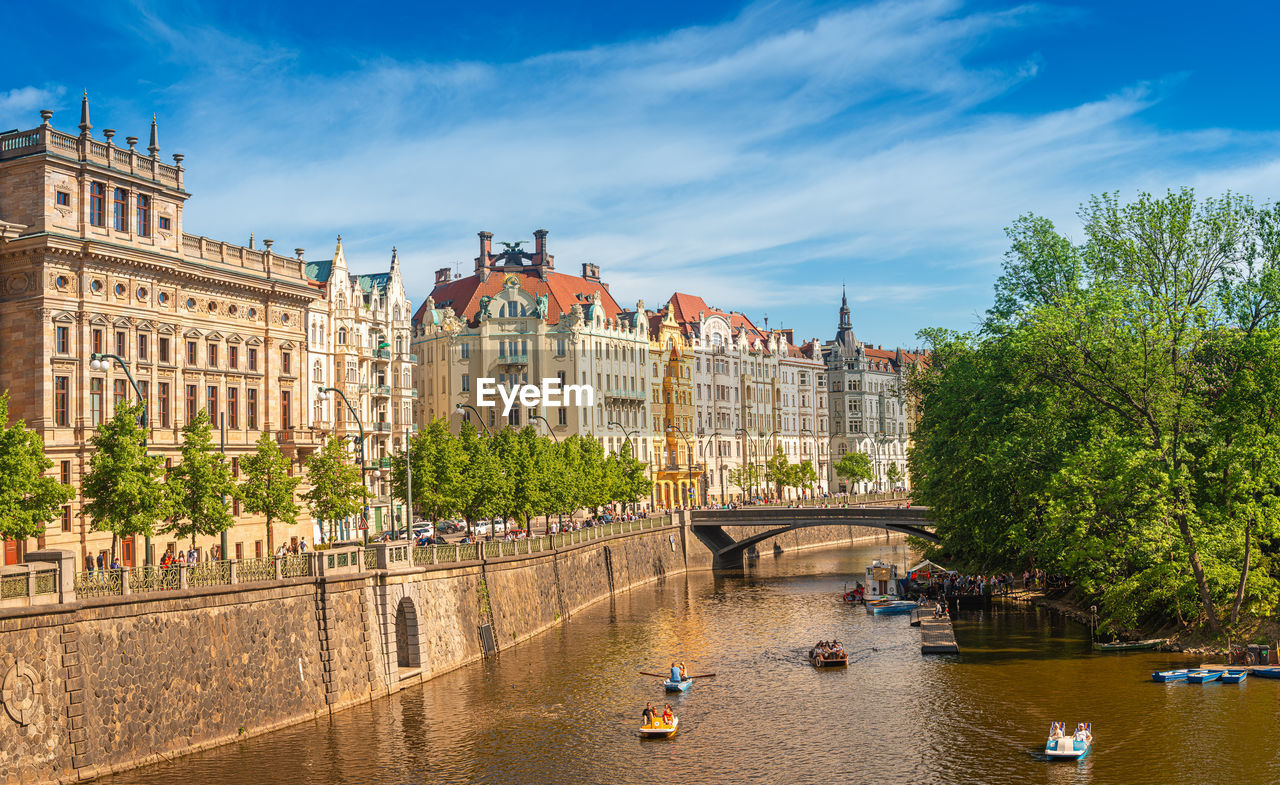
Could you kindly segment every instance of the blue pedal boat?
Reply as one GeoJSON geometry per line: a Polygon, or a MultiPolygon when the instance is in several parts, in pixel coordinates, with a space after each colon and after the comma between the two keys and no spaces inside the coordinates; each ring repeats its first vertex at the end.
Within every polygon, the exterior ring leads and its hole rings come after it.
{"type": "Polygon", "coordinates": [[[1069,736],[1065,734],[1065,724],[1060,722],[1054,722],[1051,727],[1044,754],[1049,760],[1079,760],[1087,756],[1091,749],[1092,744],[1091,723],[1079,723],[1074,735],[1069,736]]]}
{"type": "Polygon", "coordinates": [[[1223,672],[1221,670],[1199,669],[1188,671],[1187,678],[1188,683],[1195,683],[1200,684],[1212,682],[1221,678],[1223,672]]]}
{"type": "Polygon", "coordinates": [[[675,681],[668,679],[663,682],[663,686],[667,692],[685,692],[691,688],[693,681],[692,677],[681,681],[675,681]]]}
{"type": "Polygon", "coordinates": [[[1152,679],[1155,682],[1169,682],[1184,681],[1188,678],[1189,669],[1177,669],[1175,670],[1161,671],[1153,672],[1152,679]]]}
{"type": "Polygon", "coordinates": [[[1228,683],[1232,684],[1244,682],[1250,673],[1247,669],[1230,669],[1223,672],[1221,678],[1222,683],[1228,683]]]}

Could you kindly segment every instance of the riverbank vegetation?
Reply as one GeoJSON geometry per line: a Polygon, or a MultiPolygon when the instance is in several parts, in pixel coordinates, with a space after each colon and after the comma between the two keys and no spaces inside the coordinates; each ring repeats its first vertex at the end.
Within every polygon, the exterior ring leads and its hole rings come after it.
{"type": "Polygon", "coordinates": [[[933,363],[910,382],[923,410],[909,459],[916,501],[933,507],[942,551],[952,560],[991,570],[1035,567],[1067,576],[1114,627],[1158,626],[1170,622],[1228,632],[1275,612],[1280,595],[1277,527],[1280,497],[1280,208],[1233,195],[1200,200],[1190,189],[1124,203],[1113,195],[1096,196],[1080,209],[1082,236],[1074,240],[1041,216],[1023,216],[1008,231],[1011,244],[990,312],[971,335],[928,329],[933,363]]]}

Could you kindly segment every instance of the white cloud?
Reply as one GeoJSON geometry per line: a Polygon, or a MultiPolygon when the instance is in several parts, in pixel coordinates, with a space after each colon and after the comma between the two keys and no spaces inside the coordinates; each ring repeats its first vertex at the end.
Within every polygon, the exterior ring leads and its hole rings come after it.
{"type": "Polygon", "coordinates": [[[0,91],[0,130],[18,126],[25,128],[31,126],[31,115],[38,110],[55,108],[64,90],[60,88],[44,88],[33,86],[12,88],[8,92],[0,91]]]}

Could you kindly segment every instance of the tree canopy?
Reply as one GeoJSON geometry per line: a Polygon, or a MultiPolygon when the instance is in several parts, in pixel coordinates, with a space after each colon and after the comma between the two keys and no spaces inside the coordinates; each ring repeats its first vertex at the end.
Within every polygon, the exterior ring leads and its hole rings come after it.
{"type": "Polygon", "coordinates": [[[159,521],[168,516],[169,502],[165,485],[162,481],[163,459],[160,455],[148,455],[145,446],[145,432],[139,423],[142,410],[142,403],[121,402],[110,419],[100,424],[90,442],[94,448],[89,469],[82,482],[82,492],[85,499],[84,510],[90,517],[96,530],[113,532],[113,554],[119,539],[138,534],[151,535],[159,521]]]}
{"type": "Polygon", "coordinates": [[[46,524],[56,518],[60,508],[73,497],[73,488],[43,474],[54,465],[45,455],[43,442],[37,433],[27,428],[22,420],[9,424],[9,395],[6,391],[0,398],[0,539],[14,540],[32,538],[43,532],[46,524]]]}
{"type": "Polygon", "coordinates": [[[290,475],[290,460],[282,453],[277,442],[264,432],[256,443],[256,451],[243,457],[240,462],[244,477],[238,489],[245,511],[265,516],[267,550],[270,555],[274,553],[274,524],[294,525],[299,509],[294,495],[302,477],[290,475]]]}

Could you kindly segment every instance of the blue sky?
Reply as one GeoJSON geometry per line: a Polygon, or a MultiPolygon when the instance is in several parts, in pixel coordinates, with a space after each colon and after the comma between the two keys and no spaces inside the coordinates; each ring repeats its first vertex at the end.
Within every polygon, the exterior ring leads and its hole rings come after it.
{"type": "Polygon", "coordinates": [[[946,0],[856,3],[734,2],[558,3],[253,3],[228,2],[15,4],[4,11],[11,30],[57,30],[57,36],[9,35],[0,56],[0,129],[35,126],[39,108],[55,109],[54,126],[74,131],[81,89],[89,89],[95,126],[145,138],[151,113],[159,115],[162,155],[185,153],[189,191],[186,231],[232,241],[272,237],[280,248],[306,247],[308,258],[328,258],[339,233],[355,269],[384,269],[396,244],[414,301],[426,297],[435,268],[459,263],[468,271],[481,228],[502,240],[528,239],[543,227],[562,271],[597,262],[621,303],[656,306],[678,288],[806,337],[831,337],[842,282],[847,282],[857,335],[876,344],[912,346],[922,326],[968,329],[987,306],[1006,244],[1002,228],[1020,213],[1039,212],[1072,232],[1076,207],[1092,193],[1193,186],[1205,193],[1242,192],[1268,202],[1280,195],[1280,118],[1271,35],[1280,13],[1267,5],[1137,2],[1024,4],[946,0]]]}

